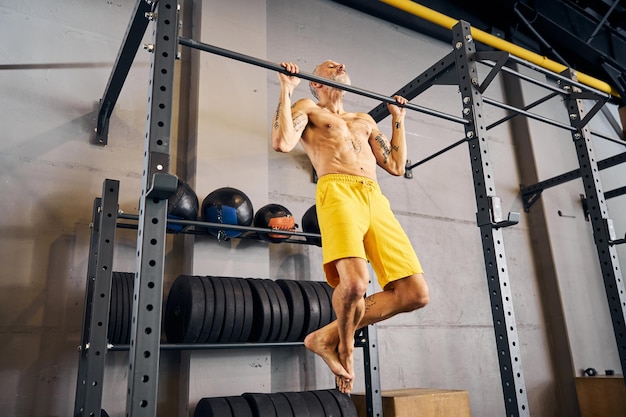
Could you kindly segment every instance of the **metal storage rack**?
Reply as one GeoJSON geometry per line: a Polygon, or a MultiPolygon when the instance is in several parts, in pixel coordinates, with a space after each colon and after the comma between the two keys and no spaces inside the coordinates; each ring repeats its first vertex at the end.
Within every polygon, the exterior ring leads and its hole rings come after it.
{"type": "MultiPolygon", "coordinates": [[[[578,83],[570,74],[559,75],[531,66],[535,70],[559,81],[560,87],[541,82],[508,68],[506,63],[529,64],[499,51],[477,51],[468,22],[460,21],[453,29],[453,51],[397,92],[410,100],[434,84],[458,84],[463,101],[463,116],[458,117],[411,104],[407,108],[464,125],[465,137],[453,145],[417,164],[407,164],[407,178],[415,166],[467,141],[469,148],[477,208],[477,224],[481,233],[506,412],[507,416],[528,416],[529,412],[502,233],[502,228],[516,224],[520,214],[511,212],[504,218],[496,191],[485,131],[513,117],[507,117],[486,127],[482,114],[484,103],[571,131],[577,152],[582,179],[613,322],[622,368],[626,369],[626,323],[624,286],[614,244],[623,243],[625,239],[616,239],[608,213],[598,174],[599,164],[592,158],[591,134],[586,125],[608,99],[608,95],[578,83]],[[501,70],[552,91],[549,95],[521,110],[482,96],[485,90],[501,70]],[[558,95],[565,97],[571,125],[565,125],[530,112],[532,108],[558,95]],[[479,62],[493,67],[484,80],[479,80],[477,66],[479,62]],[[586,113],[581,102],[585,99],[597,101],[592,110],[586,113]]],[[[96,141],[106,145],[109,118],[149,21],[154,20],[150,90],[141,198],[138,225],[137,270],[133,303],[127,406],[128,416],[155,416],[159,362],[162,285],[167,216],[167,198],[176,188],[176,177],[168,173],[174,65],[179,44],[199,49],[276,71],[285,71],[278,65],[191,40],[178,37],[178,6],[175,0],[150,1],[138,0],[100,106],[96,141]]],[[[75,408],[75,415],[96,416],[101,410],[104,361],[107,349],[106,335],[119,185],[117,181],[105,180],[101,197],[94,202],[94,221],[92,234],[75,408]]],[[[358,336],[356,343],[364,348],[369,416],[382,416],[376,335],[371,327],[358,336]]],[[[387,115],[385,103],[395,103],[390,97],[335,83],[307,74],[298,74],[302,78],[345,89],[384,102],[370,112],[377,122],[387,115]]],[[[541,183],[522,189],[526,204],[531,204],[549,184],[541,183]]]]}

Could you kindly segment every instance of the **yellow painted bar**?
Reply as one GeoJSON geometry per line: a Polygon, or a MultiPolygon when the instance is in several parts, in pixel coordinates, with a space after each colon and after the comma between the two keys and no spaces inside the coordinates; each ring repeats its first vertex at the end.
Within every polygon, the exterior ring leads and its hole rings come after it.
{"type": "MultiPolygon", "coordinates": [[[[556,73],[559,74],[567,68],[564,65],[497,37],[479,29],[472,27],[471,30],[472,35],[475,40],[503,51],[508,52],[517,57],[556,73]]],[[[409,0],[378,0],[384,3],[448,29],[452,29],[454,25],[459,21],[436,11],[409,0]]],[[[579,82],[593,88],[610,94],[616,97],[620,94],[607,83],[577,71],[575,72],[579,82]]]]}

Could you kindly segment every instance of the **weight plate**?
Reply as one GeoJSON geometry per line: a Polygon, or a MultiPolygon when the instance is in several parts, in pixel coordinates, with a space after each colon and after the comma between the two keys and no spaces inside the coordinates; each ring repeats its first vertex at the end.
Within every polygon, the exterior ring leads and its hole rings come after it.
{"type": "Polygon", "coordinates": [[[269,335],[267,339],[268,342],[273,342],[277,341],[277,338],[280,331],[281,323],[281,314],[280,307],[277,295],[271,280],[267,279],[262,279],[261,281],[268,295],[270,302],[271,318],[272,316],[271,325],[271,329],[269,335]]]}
{"type": "Polygon", "coordinates": [[[239,396],[230,396],[225,398],[229,405],[231,409],[233,417],[253,417],[252,409],[247,401],[243,397],[239,396]]]}
{"type": "Polygon", "coordinates": [[[241,396],[249,403],[251,410],[252,408],[253,417],[277,417],[275,409],[272,401],[268,398],[266,394],[250,393],[245,393],[241,396]]]}
{"type": "Polygon", "coordinates": [[[249,339],[252,342],[266,342],[270,332],[272,320],[272,312],[269,297],[261,280],[252,278],[253,279],[248,279],[251,289],[253,300],[253,324],[249,339]]]}
{"type": "Polygon", "coordinates": [[[110,344],[117,344],[119,339],[118,323],[120,322],[118,315],[118,299],[122,298],[118,294],[118,282],[116,272],[113,272],[112,276],[111,285],[111,294],[109,312],[109,321],[107,329],[107,338],[110,344]]]}
{"type": "Polygon", "coordinates": [[[274,393],[268,395],[274,406],[276,414],[276,417],[294,417],[293,411],[290,404],[284,396],[274,393]]]}
{"type": "Polygon", "coordinates": [[[173,283],[168,296],[164,326],[167,340],[172,343],[192,343],[196,341],[201,331],[205,311],[204,290],[198,277],[181,275],[173,283]]]}
{"type": "Polygon", "coordinates": [[[232,413],[231,409],[226,399],[222,397],[214,397],[212,398],[203,398],[199,401],[197,405],[194,413],[194,417],[235,417],[232,413]]]}
{"type": "Polygon", "coordinates": [[[268,283],[274,290],[276,294],[278,300],[278,304],[280,309],[280,329],[277,336],[277,341],[282,342],[286,341],[286,339],[289,329],[290,323],[289,310],[289,306],[285,295],[282,289],[275,281],[269,280],[268,283]]]}
{"type": "Polygon", "coordinates": [[[315,290],[317,294],[320,307],[320,319],[319,328],[323,327],[331,322],[332,309],[331,305],[329,301],[328,296],[324,288],[321,286],[322,282],[312,281],[310,283],[315,290]]]}
{"type": "Polygon", "coordinates": [[[310,417],[325,417],[325,412],[323,407],[318,397],[309,391],[305,391],[299,393],[302,399],[304,400],[308,410],[310,417]]]}
{"type": "Polygon", "coordinates": [[[243,290],[240,283],[238,279],[234,278],[228,278],[232,285],[233,289],[234,300],[235,316],[232,334],[230,338],[230,343],[235,343],[239,341],[241,334],[243,326],[244,316],[244,301],[243,290]]]}
{"type": "Polygon", "coordinates": [[[215,280],[219,279],[223,283],[224,289],[225,311],[222,328],[218,341],[221,343],[229,343],[233,331],[235,319],[235,298],[233,290],[233,285],[230,279],[221,277],[213,279],[215,280]]]}
{"type": "Polygon", "coordinates": [[[215,295],[212,281],[206,277],[199,277],[200,280],[203,286],[205,299],[205,311],[202,329],[198,338],[198,343],[207,343],[210,334],[212,329],[214,316],[215,312],[215,305],[214,301],[215,295]]]}
{"type": "Polygon", "coordinates": [[[305,321],[305,305],[302,291],[299,285],[294,280],[288,280],[280,279],[275,281],[281,288],[287,300],[290,320],[290,326],[285,341],[290,342],[294,342],[300,340],[300,336],[303,332],[303,328],[305,321]]]}
{"type": "Polygon", "coordinates": [[[327,294],[330,301],[331,309],[331,321],[337,320],[336,319],[336,315],[334,310],[332,307],[332,299],[334,291],[334,288],[330,286],[327,282],[322,282],[322,286],[325,290],[327,294]]]}
{"type": "Polygon", "coordinates": [[[311,392],[316,396],[317,396],[324,410],[324,415],[327,417],[342,417],[341,411],[338,404],[333,395],[326,390],[317,390],[311,392]]]}
{"type": "Polygon", "coordinates": [[[303,332],[300,337],[300,340],[303,340],[305,336],[319,328],[320,320],[320,307],[317,294],[309,281],[296,281],[302,290],[304,298],[305,310],[305,323],[303,327],[303,332]]]}
{"type": "Polygon", "coordinates": [[[242,278],[237,278],[242,288],[243,292],[244,303],[243,307],[244,315],[243,326],[241,334],[239,341],[243,343],[248,341],[252,329],[254,316],[252,291],[249,284],[247,280],[242,278]]]}
{"type": "Polygon", "coordinates": [[[342,417],[358,417],[355,405],[348,395],[342,393],[336,389],[330,389],[332,390],[327,390],[335,399],[341,411],[342,417]]]}
{"type": "Polygon", "coordinates": [[[225,309],[225,300],[223,283],[221,279],[213,277],[205,277],[213,283],[214,293],[214,298],[212,301],[214,304],[214,313],[213,320],[207,343],[216,343],[219,337],[223,324],[225,309]]]}
{"type": "Polygon", "coordinates": [[[298,417],[311,417],[306,402],[298,392],[286,392],[282,393],[279,393],[279,395],[283,395],[286,398],[290,405],[293,413],[293,416],[298,417]]]}

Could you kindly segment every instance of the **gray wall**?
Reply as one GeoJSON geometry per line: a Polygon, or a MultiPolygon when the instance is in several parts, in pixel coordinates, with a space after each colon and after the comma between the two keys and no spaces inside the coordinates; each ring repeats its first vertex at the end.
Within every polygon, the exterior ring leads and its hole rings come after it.
{"type": "MultiPolygon", "coordinates": [[[[16,0],[0,2],[0,32],[4,41],[0,54],[0,120],[3,128],[0,167],[3,215],[0,219],[0,334],[0,408],[6,416],[66,416],[72,414],[93,202],[106,178],[121,180],[120,209],[135,214],[139,199],[150,56],[140,49],[113,114],[107,147],[92,144],[96,107],[104,89],[135,1],[89,2],[66,0],[54,3],[16,0]]],[[[520,224],[503,231],[531,413],[536,416],[576,415],[573,377],[586,367],[621,370],[589,223],[583,217],[579,197],[583,190],[580,180],[547,190],[529,213],[523,213],[518,184],[547,178],[578,167],[570,134],[538,122],[518,119],[487,132],[498,194],[505,210],[522,211],[520,224]]],[[[380,171],[380,183],[421,258],[431,290],[431,304],[423,310],[391,319],[378,326],[383,389],[422,387],[469,390],[473,415],[504,415],[504,409],[468,155],[467,147],[461,146],[414,170],[414,179],[394,178],[380,171]]],[[[286,155],[271,151],[269,129],[279,90],[275,73],[204,54],[183,51],[176,95],[178,128],[173,130],[172,171],[190,182],[201,199],[215,188],[228,185],[245,190],[257,209],[270,201],[287,206],[298,220],[315,201],[311,168],[301,148],[286,155]]],[[[331,58],[346,63],[354,85],[388,95],[447,54],[451,46],[325,0],[263,1],[183,1],[185,36],[275,62],[293,59],[308,73],[320,61],[331,58]]],[[[235,352],[164,353],[161,359],[159,415],[185,414],[203,396],[239,394],[244,391],[329,388],[333,381],[323,364],[303,349],[248,350],[235,352]]],[[[230,242],[172,236],[168,237],[165,289],[179,273],[321,280],[321,252],[316,246],[230,242]]],[[[411,111],[406,118],[410,160],[417,161],[463,137],[459,125],[411,111]]],[[[109,353],[104,392],[104,408],[116,417],[124,414],[128,354],[109,353]]],[[[497,78],[485,95],[500,101],[530,103],[543,93],[515,80],[497,78]]],[[[414,103],[460,115],[460,98],[455,86],[436,86],[419,96],[414,103]]],[[[134,271],[135,233],[118,230],[114,270],[134,271]]],[[[607,202],[618,234],[626,232],[624,197],[607,202]]],[[[605,190],[623,186],[624,166],[601,172],[605,190]]],[[[598,138],[594,143],[598,160],[624,151],[624,146],[598,138]]],[[[539,113],[567,123],[565,107],[556,100],[538,108],[539,113]]],[[[345,108],[366,112],[379,103],[348,93],[345,108]]],[[[592,121],[592,129],[617,137],[601,113],[592,121]]],[[[500,109],[485,108],[485,117],[491,122],[505,115],[500,109]]],[[[295,96],[309,97],[304,81],[295,96]]],[[[363,372],[359,353],[356,370],[363,372]]],[[[388,119],[380,127],[389,132],[388,119]]]]}

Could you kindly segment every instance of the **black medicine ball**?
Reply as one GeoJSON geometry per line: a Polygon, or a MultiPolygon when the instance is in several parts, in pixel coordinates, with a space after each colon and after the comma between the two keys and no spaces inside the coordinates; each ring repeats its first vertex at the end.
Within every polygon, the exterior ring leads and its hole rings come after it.
{"type": "MultiPolygon", "coordinates": [[[[216,190],[207,195],[203,201],[201,210],[203,219],[209,222],[245,226],[250,226],[253,221],[253,207],[251,202],[245,193],[237,189],[230,187],[224,187],[216,190]]],[[[230,238],[240,236],[243,232],[238,230],[219,229],[210,227],[209,231],[213,236],[230,238]]]]}

